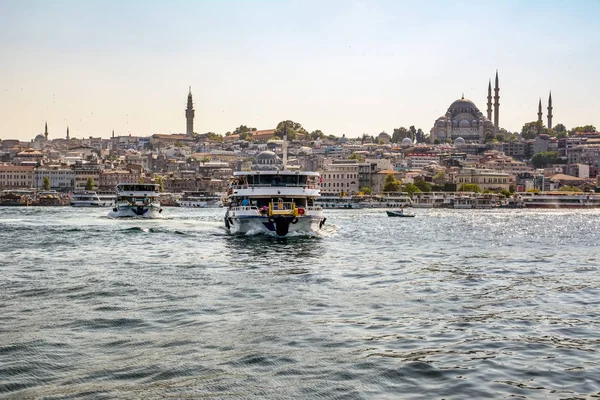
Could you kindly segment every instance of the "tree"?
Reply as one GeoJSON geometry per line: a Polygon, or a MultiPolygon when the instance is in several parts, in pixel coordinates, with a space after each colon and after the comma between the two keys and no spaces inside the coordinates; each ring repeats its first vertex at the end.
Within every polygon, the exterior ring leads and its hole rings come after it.
{"type": "Polygon", "coordinates": [[[45,190],[50,190],[51,188],[50,180],[48,176],[45,176],[43,179],[42,189],[45,190]]]}
{"type": "Polygon", "coordinates": [[[501,194],[507,198],[509,198],[513,195],[512,194],[510,191],[506,190],[502,190],[501,192],[500,190],[500,194],[501,194]]]}
{"type": "Polygon", "coordinates": [[[184,147],[184,144],[180,141],[176,141],[174,144],[175,147],[180,148],[184,147]]]}
{"type": "Polygon", "coordinates": [[[499,134],[496,135],[495,139],[499,142],[504,142],[505,140],[505,139],[504,135],[499,133],[499,134]]]}
{"type": "Polygon", "coordinates": [[[250,135],[249,135],[248,131],[244,131],[246,132],[241,132],[239,135],[239,139],[244,140],[248,140],[250,139],[250,135]]]}
{"type": "Polygon", "coordinates": [[[461,192],[468,192],[481,193],[482,191],[479,185],[475,184],[466,183],[459,186],[458,191],[461,192]]]}
{"type": "Polygon", "coordinates": [[[414,193],[419,193],[422,191],[414,184],[410,183],[403,186],[403,191],[408,193],[411,198],[414,193]]]}
{"type": "Polygon", "coordinates": [[[427,141],[427,135],[419,128],[418,127],[416,134],[416,142],[419,143],[423,143],[427,141]]]}
{"type": "Polygon", "coordinates": [[[568,135],[568,133],[564,131],[562,132],[558,132],[556,136],[557,139],[566,138],[568,135]]]}
{"type": "Polygon", "coordinates": [[[514,142],[518,141],[518,138],[516,134],[512,133],[508,138],[509,143],[510,142],[514,142]]]}
{"type": "Polygon", "coordinates": [[[396,192],[400,191],[400,190],[402,183],[401,181],[396,179],[393,173],[389,173],[386,177],[383,188],[383,192],[396,192]]]}
{"type": "Polygon", "coordinates": [[[95,184],[93,179],[92,177],[88,177],[85,187],[85,189],[90,191],[94,189],[95,184]]]}
{"type": "Polygon", "coordinates": [[[484,142],[487,143],[492,142],[495,138],[493,134],[494,133],[488,132],[485,136],[484,142]]]}
{"type": "Polygon", "coordinates": [[[310,135],[311,139],[314,140],[321,139],[325,137],[325,134],[320,130],[316,130],[310,133],[310,135]]]}
{"type": "Polygon", "coordinates": [[[538,134],[545,132],[546,129],[543,123],[544,122],[536,121],[525,123],[521,131],[521,134],[523,138],[527,139],[531,139],[535,138],[538,134]]]}
{"type": "Polygon", "coordinates": [[[531,160],[532,163],[535,168],[544,168],[549,165],[556,163],[558,157],[558,153],[549,151],[547,152],[541,152],[534,155],[531,160]]]}
{"type": "Polygon", "coordinates": [[[361,192],[366,195],[371,195],[372,193],[372,189],[369,187],[361,187],[359,190],[359,192],[361,192]]]}
{"type": "Polygon", "coordinates": [[[160,192],[164,192],[164,186],[163,177],[158,175],[156,175],[155,178],[155,183],[159,185],[159,190],[160,192]]]}
{"type": "Polygon", "coordinates": [[[252,127],[248,127],[244,125],[241,125],[235,129],[232,134],[240,134],[253,131],[256,131],[257,129],[252,127]]]}
{"type": "Polygon", "coordinates": [[[413,125],[409,127],[409,131],[411,136],[411,140],[415,141],[416,139],[417,130],[416,129],[414,125],[413,125]]]}
{"type": "Polygon", "coordinates": [[[571,133],[582,132],[596,132],[596,128],[592,125],[586,125],[584,126],[580,126],[574,127],[571,131],[571,133]]]}
{"type": "Polygon", "coordinates": [[[437,137],[434,141],[434,144],[440,144],[440,141],[437,137]]]}
{"type": "Polygon", "coordinates": [[[556,125],[555,124],[554,128],[553,128],[555,132],[559,133],[563,132],[567,132],[567,130],[564,124],[560,123],[556,125]]]}
{"type": "Polygon", "coordinates": [[[308,135],[308,132],[303,128],[301,124],[290,120],[285,120],[277,124],[275,135],[283,137],[284,133],[287,133],[287,137],[289,141],[297,139],[298,135],[308,135]]]}
{"type": "Polygon", "coordinates": [[[417,180],[413,183],[423,192],[431,192],[432,190],[432,185],[429,183],[423,180],[417,180]]]}
{"type": "Polygon", "coordinates": [[[574,192],[581,192],[582,190],[580,188],[572,186],[567,185],[560,187],[559,191],[574,192]]]}
{"type": "Polygon", "coordinates": [[[362,163],[363,161],[364,163],[364,157],[361,155],[354,153],[348,157],[348,159],[353,160],[357,160],[362,163]]]}
{"type": "MultiPolygon", "coordinates": [[[[404,138],[409,137],[410,139],[410,131],[403,127],[399,127],[401,128],[395,128],[393,131],[392,137],[391,139],[392,143],[400,143],[404,138]]],[[[414,128],[414,127],[415,126],[411,127],[414,128]]]]}

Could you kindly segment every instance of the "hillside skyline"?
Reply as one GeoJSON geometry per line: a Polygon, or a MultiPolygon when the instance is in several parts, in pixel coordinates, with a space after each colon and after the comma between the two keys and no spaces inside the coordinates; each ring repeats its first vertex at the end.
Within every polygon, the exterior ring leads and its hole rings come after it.
{"type": "Polygon", "coordinates": [[[0,4],[0,15],[9,16],[0,28],[0,39],[7,62],[0,63],[0,74],[6,78],[0,87],[0,138],[29,141],[42,131],[47,120],[51,138],[64,137],[69,126],[71,137],[109,137],[111,133],[138,136],[160,133],[181,133],[186,131],[185,110],[189,85],[192,89],[195,113],[194,132],[223,134],[243,125],[269,130],[286,118],[301,123],[308,132],[318,129],[337,136],[356,137],[413,125],[428,134],[436,119],[464,94],[485,114],[488,83],[498,69],[500,84],[500,127],[512,132],[537,119],[538,103],[541,97],[545,122],[548,93],[552,91],[554,124],[563,123],[567,128],[590,124],[600,128],[600,81],[594,68],[600,57],[600,35],[581,22],[600,12],[600,3],[592,1],[560,2],[509,2],[482,4],[474,1],[413,3],[380,1],[283,2],[269,1],[243,2],[177,1],[168,3],[132,1],[80,2],[69,0],[51,2],[6,0],[0,4]]]}

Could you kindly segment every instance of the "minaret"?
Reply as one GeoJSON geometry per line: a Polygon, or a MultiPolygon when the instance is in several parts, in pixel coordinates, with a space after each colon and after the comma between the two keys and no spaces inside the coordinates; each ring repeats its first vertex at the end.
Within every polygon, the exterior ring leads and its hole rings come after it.
{"type": "Polygon", "coordinates": [[[48,140],[48,135],[49,135],[48,131],[47,120],[45,124],[45,128],[44,135],[46,140],[48,140]]]}
{"type": "Polygon", "coordinates": [[[548,129],[552,129],[552,117],[553,119],[552,111],[553,107],[552,106],[552,102],[551,91],[550,91],[548,103],[548,113],[547,117],[548,121],[548,129]]]}
{"type": "Polygon", "coordinates": [[[191,135],[193,132],[193,121],[195,112],[193,108],[193,103],[192,99],[191,86],[189,88],[189,92],[187,100],[187,107],[185,111],[186,121],[186,135],[191,135]]]}
{"type": "Polygon", "coordinates": [[[115,136],[114,129],[112,131],[112,138],[114,139],[115,136]]]}
{"type": "Polygon", "coordinates": [[[487,107],[487,119],[491,121],[492,119],[492,97],[491,78],[489,81],[488,89],[488,93],[487,100],[488,98],[487,107]]]}
{"type": "Polygon", "coordinates": [[[67,125],[66,137],[67,141],[70,140],[69,128],[67,125]]]}
{"type": "Polygon", "coordinates": [[[539,99],[538,112],[538,123],[542,123],[542,107],[541,98],[539,99]]]}
{"type": "Polygon", "coordinates": [[[494,99],[494,135],[497,135],[499,131],[499,105],[500,107],[499,98],[499,86],[498,71],[496,71],[494,94],[495,92],[494,99]]]}

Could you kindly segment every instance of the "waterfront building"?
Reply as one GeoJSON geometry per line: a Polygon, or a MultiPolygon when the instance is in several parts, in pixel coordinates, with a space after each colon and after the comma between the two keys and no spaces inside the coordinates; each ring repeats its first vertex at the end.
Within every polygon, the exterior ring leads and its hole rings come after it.
{"type": "Polygon", "coordinates": [[[514,184],[515,180],[514,176],[504,173],[485,169],[467,168],[463,168],[453,174],[453,182],[459,187],[463,184],[476,184],[483,190],[489,189],[492,190],[509,190],[510,184],[514,184]]]}
{"type": "Polygon", "coordinates": [[[75,173],[71,168],[59,166],[46,166],[34,168],[34,179],[33,186],[38,189],[43,188],[44,178],[48,177],[51,189],[68,191],[72,189],[75,184],[75,173]]]}
{"type": "Polygon", "coordinates": [[[34,174],[34,166],[26,166],[6,165],[0,164],[0,189],[33,188],[34,174]]]}
{"type": "Polygon", "coordinates": [[[74,190],[85,190],[85,188],[89,178],[92,178],[95,186],[98,186],[100,177],[101,165],[95,162],[84,163],[82,160],[78,160],[72,167],[75,175],[75,181],[74,190]]]}
{"type": "Polygon", "coordinates": [[[100,172],[96,183],[99,189],[104,190],[114,190],[118,184],[123,183],[139,182],[141,175],[139,170],[133,169],[124,169],[122,170],[105,170],[100,172]]]}
{"type": "Polygon", "coordinates": [[[321,173],[322,182],[321,183],[321,190],[323,193],[334,194],[344,194],[349,195],[358,194],[359,190],[359,170],[360,168],[358,162],[349,162],[352,160],[334,160],[333,163],[325,165],[324,169],[321,173]]]}

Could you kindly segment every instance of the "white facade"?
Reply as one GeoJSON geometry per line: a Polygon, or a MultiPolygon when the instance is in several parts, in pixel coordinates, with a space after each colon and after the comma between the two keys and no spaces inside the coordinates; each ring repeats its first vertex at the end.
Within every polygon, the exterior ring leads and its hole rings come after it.
{"type": "Polygon", "coordinates": [[[321,173],[322,180],[321,187],[321,192],[328,193],[340,194],[344,193],[348,195],[354,194],[358,194],[359,190],[359,164],[355,163],[353,164],[332,164],[326,165],[324,170],[321,173]]]}
{"type": "Polygon", "coordinates": [[[31,188],[33,185],[33,181],[34,167],[28,166],[0,165],[0,188],[4,189],[17,188],[31,188]]]}
{"type": "Polygon", "coordinates": [[[463,168],[454,176],[454,182],[459,187],[464,184],[476,184],[483,190],[500,188],[503,190],[508,190],[510,185],[515,181],[514,176],[508,174],[485,169],[463,168]]]}
{"type": "Polygon", "coordinates": [[[69,189],[74,187],[75,179],[75,174],[73,170],[69,168],[45,168],[39,167],[34,172],[34,179],[33,186],[36,188],[42,188],[45,176],[49,178],[51,189],[58,189],[62,188],[69,189]]]}

